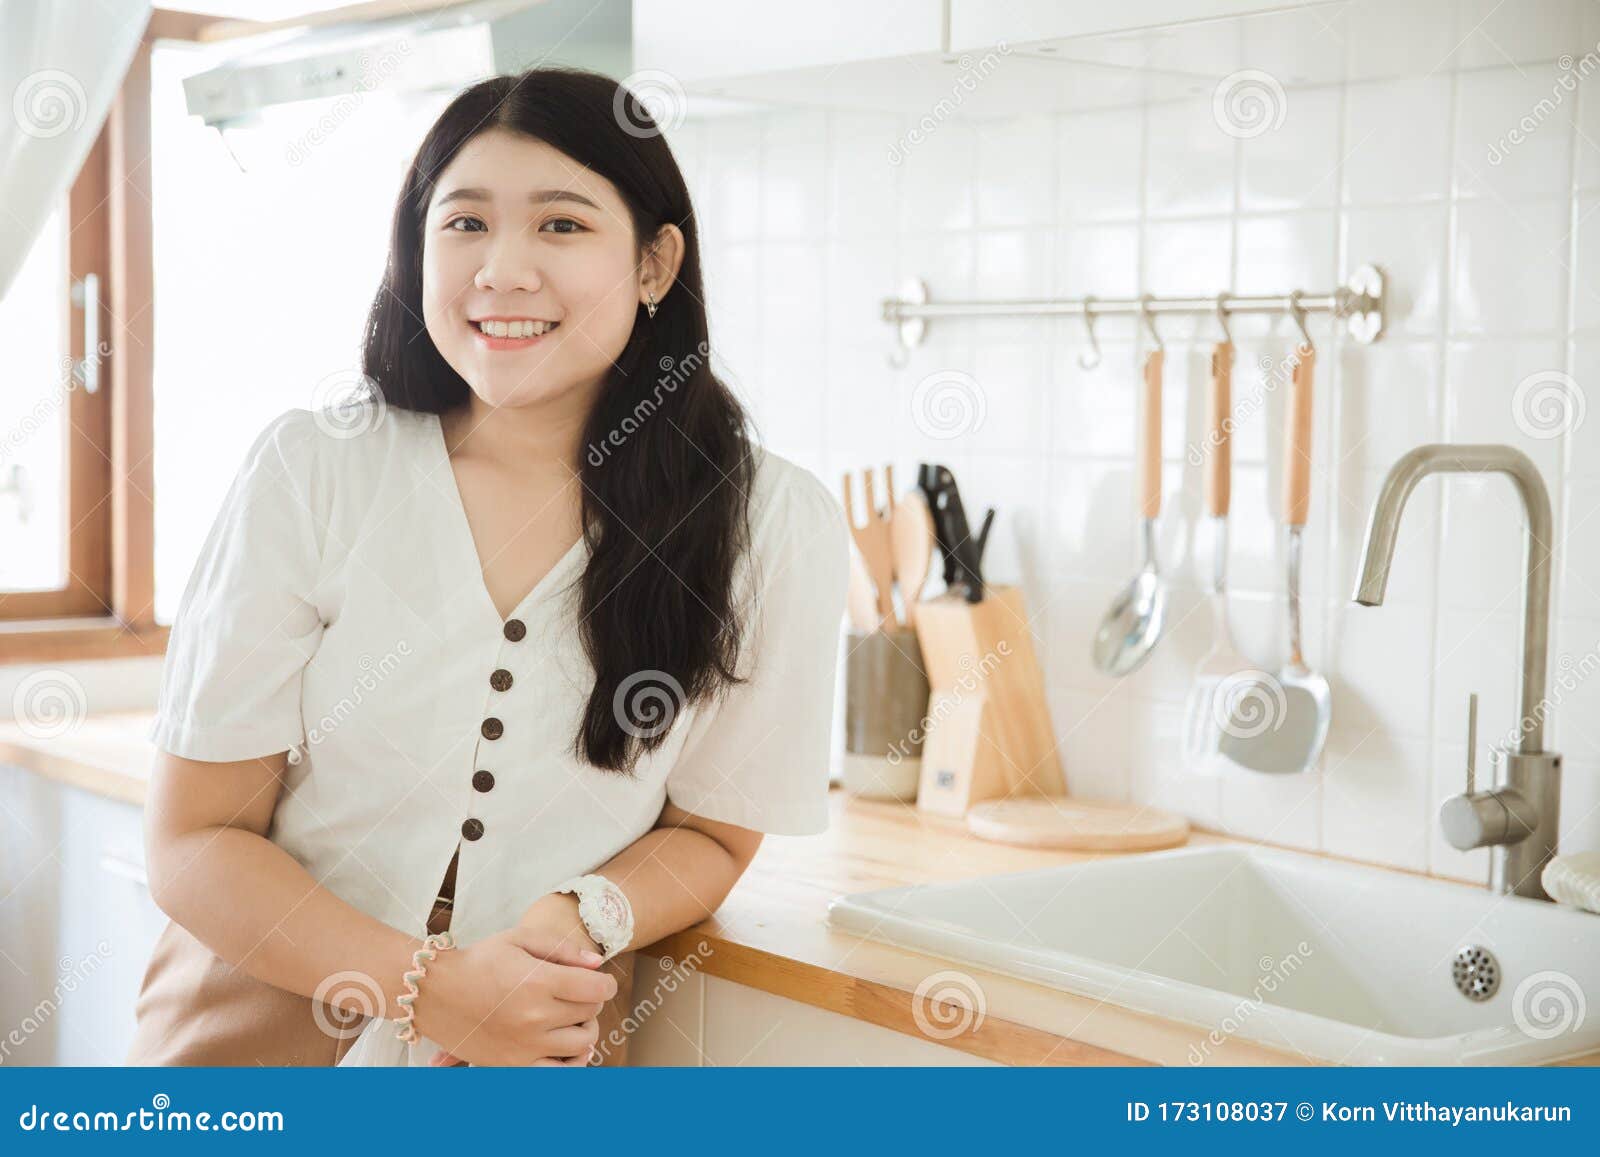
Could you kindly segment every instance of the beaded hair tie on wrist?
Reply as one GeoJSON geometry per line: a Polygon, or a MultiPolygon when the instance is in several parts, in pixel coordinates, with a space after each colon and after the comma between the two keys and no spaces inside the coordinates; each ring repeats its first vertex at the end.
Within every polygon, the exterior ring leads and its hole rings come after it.
{"type": "Polygon", "coordinates": [[[396,997],[396,1003],[403,1008],[403,1014],[397,1018],[397,1037],[408,1044],[415,1043],[418,1037],[413,1021],[414,1015],[413,1003],[419,994],[417,983],[426,973],[425,961],[435,960],[438,951],[451,949],[457,946],[453,935],[448,931],[427,936],[423,946],[414,951],[412,958],[414,968],[403,973],[406,991],[396,997]]]}

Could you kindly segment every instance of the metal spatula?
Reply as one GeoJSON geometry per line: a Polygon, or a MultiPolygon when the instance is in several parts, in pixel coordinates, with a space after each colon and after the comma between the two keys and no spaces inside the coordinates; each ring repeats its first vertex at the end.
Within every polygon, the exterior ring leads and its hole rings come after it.
{"type": "Polygon", "coordinates": [[[1288,658],[1276,677],[1266,676],[1229,697],[1232,709],[1220,743],[1221,752],[1240,765],[1261,772],[1280,774],[1303,773],[1316,765],[1325,743],[1331,716],[1331,694],[1326,680],[1308,668],[1301,649],[1300,578],[1303,527],[1308,519],[1314,350],[1308,340],[1299,350],[1290,385],[1285,443],[1284,515],[1288,533],[1287,603],[1288,607],[1288,658]]]}
{"type": "Polygon", "coordinates": [[[1213,580],[1210,595],[1213,624],[1212,645],[1198,665],[1186,705],[1185,763],[1196,771],[1215,771],[1224,722],[1229,721],[1228,697],[1241,674],[1252,666],[1236,648],[1231,637],[1226,586],[1228,551],[1228,521],[1231,497],[1231,378],[1234,348],[1230,341],[1221,341],[1214,347],[1211,360],[1208,406],[1210,444],[1204,472],[1205,500],[1213,525],[1213,580]]]}

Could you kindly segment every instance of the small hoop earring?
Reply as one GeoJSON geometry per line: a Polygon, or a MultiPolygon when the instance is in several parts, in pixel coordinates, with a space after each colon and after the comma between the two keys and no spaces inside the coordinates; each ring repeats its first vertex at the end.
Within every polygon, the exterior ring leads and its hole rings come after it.
{"type": "Polygon", "coordinates": [[[649,317],[654,318],[658,308],[654,293],[650,292],[648,295],[647,312],[649,317]]]}

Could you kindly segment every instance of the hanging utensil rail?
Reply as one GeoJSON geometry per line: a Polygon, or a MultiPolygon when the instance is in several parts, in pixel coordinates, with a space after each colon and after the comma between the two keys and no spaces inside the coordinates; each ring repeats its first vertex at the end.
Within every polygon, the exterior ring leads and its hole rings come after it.
{"type": "Polygon", "coordinates": [[[1385,328],[1386,276],[1380,267],[1366,264],[1355,271],[1344,285],[1329,293],[1315,294],[1241,295],[1113,298],[1013,299],[983,301],[931,301],[926,282],[916,278],[903,283],[899,296],[883,301],[883,320],[898,326],[901,345],[908,351],[923,342],[929,320],[958,318],[1063,316],[1084,318],[1092,336],[1094,318],[1113,315],[1190,314],[1216,316],[1219,308],[1225,316],[1256,314],[1290,314],[1297,308],[1307,314],[1329,314],[1343,321],[1350,336],[1364,345],[1378,340],[1385,328]]]}

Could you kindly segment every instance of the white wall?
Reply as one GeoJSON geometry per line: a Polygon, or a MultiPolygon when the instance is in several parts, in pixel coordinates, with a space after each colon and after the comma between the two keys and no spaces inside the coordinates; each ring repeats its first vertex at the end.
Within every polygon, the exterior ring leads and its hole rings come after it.
{"type": "MultiPolygon", "coordinates": [[[[1025,587],[1072,793],[1169,807],[1212,829],[1440,874],[1483,880],[1489,852],[1459,853],[1442,842],[1434,816],[1439,800],[1462,789],[1467,692],[1479,690],[1481,744],[1514,727],[1522,530],[1516,496],[1502,478],[1424,482],[1405,513],[1387,605],[1369,610],[1348,601],[1367,515],[1383,472],[1408,447],[1433,440],[1508,442],[1531,454],[1550,486],[1558,523],[1549,746],[1566,754],[1562,846],[1600,848],[1600,557],[1600,415],[1582,422],[1580,393],[1555,437],[1524,433],[1512,399],[1520,381],[1550,370],[1588,384],[1600,353],[1600,88],[1595,78],[1564,92],[1555,64],[1439,70],[1416,78],[1287,91],[1279,128],[1245,139],[1220,130],[1209,94],[1190,103],[968,125],[945,121],[897,167],[886,156],[910,122],[893,115],[808,110],[686,123],[672,138],[691,180],[705,242],[713,342],[771,444],[835,486],[843,470],[893,461],[904,488],[922,459],[954,468],[970,512],[999,507],[986,565],[991,578],[1025,587]],[[1334,721],[1321,769],[1303,777],[1199,779],[1181,766],[1179,727],[1191,670],[1209,645],[1209,532],[1200,524],[1200,473],[1187,451],[1200,438],[1210,322],[1163,321],[1168,350],[1162,562],[1174,580],[1170,632],[1145,668],[1118,682],[1091,668],[1088,641],[1111,596],[1136,565],[1132,481],[1136,364],[1131,323],[1102,321],[1104,361],[1096,372],[1079,370],[1080,322],[993,320],[939,322],[904,370],[891,369],[880,303],[908,275],[927,279],[936,298],[1325,291],[1368,260],[1392,276],[1390,332],[1378,345],[1360,347],[1319,319],[1313,502],[1305,578],[1307,656],[1333,683],[1334,721]],[[949,370],[972,375],[985,410],[981,425],[944,440],[912,408],[917,382],[949,370]],[[1527,115],[1537,126],[1497,164],[1488,150],[1527,115]]],[[[1274,668],[1281,657],[1283,557],[1279,539],[1282,390],[1262,390],[1259,364],[1289,352],[1291,326],[1239,319],[1235,409],[1247,411],[1235,442],[1232,572],[1235,633],[1254,660],[1274,668]]],[[[1450,40],[1450,27],[1420,33],[1417,60],[1450,40]]],[[[1478,42],[1450,59],[1479,64],[1501,58],[1478,42]]]]}

